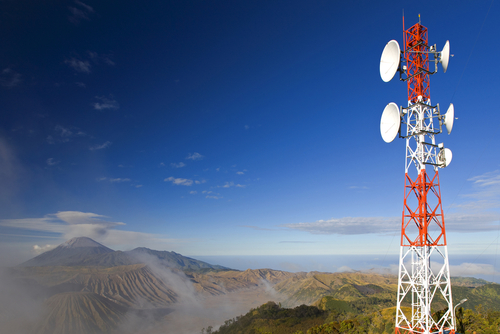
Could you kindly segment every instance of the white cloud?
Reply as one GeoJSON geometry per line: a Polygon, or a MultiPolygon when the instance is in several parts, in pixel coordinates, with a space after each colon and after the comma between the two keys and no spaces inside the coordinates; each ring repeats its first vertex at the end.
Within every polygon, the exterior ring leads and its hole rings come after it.
{"type": "Polygon", "coordinates": [[[209,195],[207,195],[206,198],[211,199],[219,199],[223,198],[223,196],[209,195]]]}
{"type": "Polygon", "coordinates": [[[195,160],[200,160],[204,158],[204,156],[196,152],[192,154],[188,154],[188,157],[187,155],[186,159],[195,160]]]}
{"type": "Polygon", "coordinates": [[[4,87],[10,88],[18,86],[21,82],[21,75],[10,68],[4,68],[0,74],[0,85],[4,87]]]}
{"type": "Polygon", "coordinates": [[[85,60],[80,60],[73,57],[74,58],[68,59],[70,60],[65,60],[66,65],[67,64],[76,71],[82,73],[87,73],[87,74],[91,72],[91,65],[89,61],[85,60]]]}
{"type": "MultiPolygon", "coordinates": [[[[332,218],[328,220],[320,220],[313,222],[282,224],[281,227],[308,232],[314,234],[329,234],[348,235],[393,233],[401,230],[401,217],[345,217],[341,218],[332,218]]],[[[447,226],[447,231],[466,233],[474,232],[497,231],[500,218],[500,213],[490,212],[492,213],[465,214],[463,213],[457,213],[445,215],[445,226],[447,226]]]]}
{"type": "Polygon", "coordinates": [[[176,185],[179,185],[190,186],[193,184],[193,180],[189,179],[179,178],[175,178],[171,176],[172,177],[166,178],[164,179],[165,183],[169,181],[176,185]]]}
{"type": "Polygon", "coordinates": [[[178,162],[180,163],[171,163],[170,165],[174,168],[181,168],[185,166],[186,166],[186,164],[182,162],[178,162]]]}
{"type": "Polygon", "coordinates": [[[448,231],[459,232],[466,232],[464,233],[474,232],[497,231],[499,227],[498,226],[500,222],[500,213],[494,212],[484,212],[482,213],[456,213],[445,215],[445,223],[448,231]]]}
{"type": "Polygon", "coordinates": [[[244,175],[244,172],[243,171],[239,171],[235,173],[239,175],[244,175]]]}
{"type": "Polygon", "coordinates": [[[132,181],[128,178],[111,178],[108,180],[112,183],[115,183],[128,182],[132,181]]]}
{"type": "Polygon", "coordinates": [[[231,181],[232,182],[224,182],[226,183],[222,186],[217,186],[220,187],[225,188],[229,188],[235,186],[233,187],[238,187],[242,188],[246,187],[245,185],[237,184],[235,184],[235,183],[231,181]]]}
{"type": "Polygon", "coordinates": [[[48,244],[44,246],[35,245],[33,246],[33,250],[32,250],[35,255],[38,255],[47,251],[54,249],[58,245],[50,245],[48,244]]]}
{"type": "Polygon", "coordinates": [[[205,190],[200,193],[207,195],[205,197],[205,198],[212,199],[220,199],[224,197],[220,194],[212,191],[209,191],[205,190]]]}
{"type": "Polygon", "coordinates": [[[494,270],[494,266],[490,264],[470,263],[463,263],[459,265],[450,265],[450,272],[453,273],[453,276],[472,276],[477,277],[477,275],[497,275],[500,273],[494,270]]]}
{"type": "Polygon", "coordinates": [[[77,128],[67,128],[60,125],[56,125],[54,129],[54,131],[53,135],[49,135],[47,138],[47,142],[50,144],[61,143],[66,143],[70,141],[70,140],[74,138],[83,137],[87,136],[87,134],[77,128]]]}
{"type": "Polygon", "coordinates": [[[191,191],[188,193],[193,194],[197,194],[197,191],[191,191]]]}
{"type": "Polygon", "coordinates": [[[462,210],[473,211],[481,211],[500,208],[500,170],[496,170],[494,171],[485,173],[468,179],[468,181],[473,182],[473,190],[471,193],[463,195],[461,197],[469,200],[459,204],[454,204],[452,208],[458,208],[462,210]]]}
{"type": "Polygon", "coordinates": [[[347,266],[340,266],[342,267],[338,268],[337,272],[354,272],[354,270],[347,266]]]}
{"type": "MultiPolygon", "coordinates": [[[[134,245],[140,245],[145,246],[155,244],[159,247],[165,247],[165,243],[170,243],[179,242],[179,240],[169,239],[165,236],[161,235],[140,232],[117,230],[116,228],[126,225],[124,223],[105,220],[106,216],[93,213],[88,213],[76,211],[61,211],[54,214],[49,214],[42,218],[8,219],[0,220],[0,226],[30,231],[30,237],[35,232],[54,233],[66,240],[76,237],[80,237],[85,236],[91,238],[108,246],[121,245],[126,247],[130,247],[134,245]]],[[[33,247],[33,251],[40,250],[48,246],[33,247]]]]}
{"type": "Polygon", "coordinates": [[[98,110],[113,109],[119,109],[119,105],[117,101],[110,95],[110,97],[108,98],[104,96],[96,96],[95,98],[99,100],[100,100],[100,102],[96,102],[92,104],[94,108],[94,109],[98,110]]]}
{"type": "Polygon", "coordinates": [[[369,189],[368,187],[364,186],[350,186],[349,189],[361,189],[366,190],[364,189],[369,189]]]}
{"type": "Polygon", "coordinates": [[[494,171],[485,173],[481,175],[470,178],[468,181],[472,181],[482,187],[489,186],[500,186],[500,170],[496,170],[494,171]]]}
{"type": "Polygon", "coordinates": [[[96,145],[89,148],[92,151],[96,150],[100,150],[108,147],[112,144],[110,141],[106,141],[106,142],[100,145],[96,145]]]}
{"type": "Polygon", "coordinates": [[[52,158],[48,158],[46,161],[47,165],[50,166],[54,166],[58,164],[59,163],[61,162],[59,161],[54,161],[54,159],[52,158]]]}
{"type": "Polygon", "coordinates": [[[346,217],[337,219],[333,218],[328,220],[321,220],[314,222],[284,224],[280,226],[292,229],[299,230],[315,234],[339,234],[343,235],[358,234],[383,233],[392,232],[401,227],[401,218],[392,217],[388,218],[384,217],[346,217]]]}
{"type": "Polygon", "coordinates": [[[97,64],[101,62],[103,62],[108,65],[113,66],[116,64],[111,60],[109,55],[99,55],[97,52],[89,51],[87,52],[91,60],[97,64]]]}
{"type": "Polygon", "coordinates": [[[129,182],[132,180],[128,178],[112,178],[102,177],[97,179],[99,181],[107,181],[111,183],[116,183],[129,182]]]}
{"type": "Polygon", "coordinates": [[[80,1],[76,0],[74,2],[78,7],[69,6],[68,8],[71,13],[72,14],[68,17],[69,21],[76,25],[83,19],[88,20],[90,20],[89,15],[89,14],[94,13],[94,9],[90,6],[80,1]]]}
{"type": "Polygon", "coordinates": [[[195,184],[201,184],[206,183],[206,180],[197,180],[196,179],[195,184]]]}

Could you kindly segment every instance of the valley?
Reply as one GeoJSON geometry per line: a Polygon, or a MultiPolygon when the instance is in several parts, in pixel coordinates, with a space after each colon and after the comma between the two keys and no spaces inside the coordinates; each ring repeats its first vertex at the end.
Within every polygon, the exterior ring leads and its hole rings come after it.
{"type": "MultiPolygon", "coordinates": [[[[397,292],[397,276],[366,272],[345,272],[341,273],[303,272],[294,273],[269,269],[259,269],[240,271],[206,263],[171,252],[150,250],[143,248],[126,252],[114,251],[88,238],[75,238],[18,266],[9,268],[2,273],[2,287],[3,314],[0,318],[3,327],[17,333],[57,334],[122,333],[164,333],[197,334],[203,329],[218,329],[222,324],[221,333],[245,314],[249,332],[258,325],[280,333],[286,323],[297,329],[321,325],[326,321],[352,318],[373,313],[373,319],[385,314],[380,320],[380,328],[390,325],[397,292]],[[269,319],[269,312],[277,314],[269,319]],[[311,309],[301,309],[309,304],[311,309]],[[277,315],[283,319],[277,322],[277,315]]],[[[500,309],[500,285],[473,278],[452,278],[454,296],[468,299],[467,309],[479,308],[500,309]]]]}

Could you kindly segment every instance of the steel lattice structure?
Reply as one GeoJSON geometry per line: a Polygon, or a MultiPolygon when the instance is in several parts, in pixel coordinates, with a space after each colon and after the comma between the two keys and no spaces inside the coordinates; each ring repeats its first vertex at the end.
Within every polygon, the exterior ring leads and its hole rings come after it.
{"type": "Polygon", "coordinates": [[[404,31],[404,49],[401,60],[407,65],[399,69],[407,78],[400,78],[408,83],[408,107],[400,108],[401,126],[398,134],[406,140],[406,151],[404,201],[402,219],[396,321],[395,333],[455,333],[455,328],[444,216],[442,207],[438,168],[448,165],[443,161],[444,149],[442,144],[436,144],[435,136],[442,132],[443,117],[440,113],[439,106],[431,106],[429,76],[437,71],[437,53],[434,47],[428,45],[428,29],[418,23],[404,31]],[[429,54],[434,54],[436,65],[436,71],[429,71],[429,54]],[[447,305],[442,316],[437,317],[435,312],[440,310],[443,305],[447,305]],[[405,126],[407,135],[402,135],[405,126]]]}

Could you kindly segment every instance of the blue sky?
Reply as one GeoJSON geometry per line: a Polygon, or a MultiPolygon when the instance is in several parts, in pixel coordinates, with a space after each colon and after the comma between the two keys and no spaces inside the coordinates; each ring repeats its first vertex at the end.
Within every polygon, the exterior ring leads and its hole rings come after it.
{"type": "Polygon", "coordinates": [[[404,105],[407,98],[406,84],[395,80],[384,84],[379,75],[380,54],[391,38],[402,44],[402,11],[408,28],[419,20],[429,29],[429,42],[440,50],[449,39],[453,56],[447,72],[431,76],[431,100],[445,108],[454,102],[457,119],[451,135],[441,134],[437,139],[454,152],[451,165],[440,172],[442,199],[445,210],[450,258],[462,254],[497,254],[499,238],[500,177],[498,91],[498,44],[500,3],[491,1],[434,2],[372,1],[152,1],[146,2],[73,0],[54,3],[6,1],[0,3],[0,28],[3,33],[0,60],[0,97],[2,113],[0,128],[0,238],[2,251],[22,261],[71,237],[86,235],[115,249],[129,249],[139,246],[175,251],[185,255],[315,255],[398,254],[403,195],[405,140],[399,139],[388,145],[379,136],[380,115],[388,102],[404,105]]]}

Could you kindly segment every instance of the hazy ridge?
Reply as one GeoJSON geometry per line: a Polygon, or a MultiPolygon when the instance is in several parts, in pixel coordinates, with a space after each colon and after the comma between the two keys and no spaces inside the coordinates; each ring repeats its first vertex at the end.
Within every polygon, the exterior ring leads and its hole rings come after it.
{"type": "MultiPolygon", "coordinates": [[[[8,271],[8,285],[12,290],[10,297],[14,302],[17,296],[23,296],[26,305],[37,305],[24,323],[20,323],[21,316],[0,318],[5,328],[13,329],[17,333],[57,334],[118,333],[155,333],[159,332],[198,333],[202,327],[221,325],[224,320],[237,316],[270,300],[279,303],[279,307],[269,303],[267,309],[284,317],[287,313],[285,307],[293,308],[299,305],[313,305],[320,313],[306,309],[297,309],[289,314],[314,313],[314,320],[308,320],[296,328],[319,325],[331,311],[337,313],[375,312],[395,305],[398,277],[370,272],[345,272],[341,273],[303,272],[293,273],[271,269],[233,270],[183,256],[174,252],[152,250],[145,248],[138,248],[128,252],[114,251],[88,238],[75,238],[8,271]]],[[[453,292],[455,299],[469,298],[466,307],[473,308],[480,304],[490,308],[500,308],[500,290],[498,285],[472,278],[453,278],[453,292]]]]}

